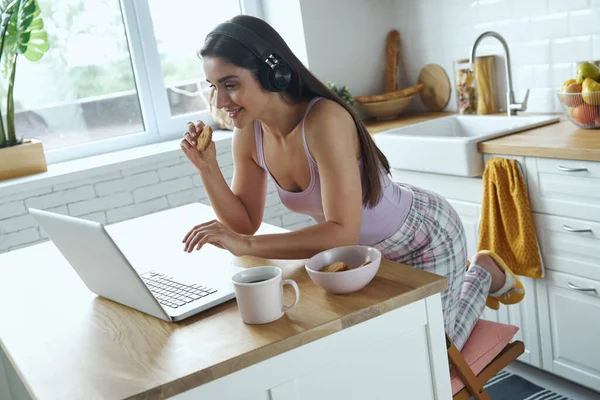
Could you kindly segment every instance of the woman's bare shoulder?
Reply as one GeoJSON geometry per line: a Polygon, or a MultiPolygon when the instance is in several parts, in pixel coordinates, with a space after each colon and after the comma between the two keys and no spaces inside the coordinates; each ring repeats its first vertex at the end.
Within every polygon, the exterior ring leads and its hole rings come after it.
{"type": "Polygon", "coordinates": [[[350,113],[343,106],[332,100],[326,99],[322,99],[314,104],[307,116],[305,122],[305,134],[310,145],[329,144],[333,141],[348,141],[353,142],[357,140],[357,132],[356,125],[350,113]]]}

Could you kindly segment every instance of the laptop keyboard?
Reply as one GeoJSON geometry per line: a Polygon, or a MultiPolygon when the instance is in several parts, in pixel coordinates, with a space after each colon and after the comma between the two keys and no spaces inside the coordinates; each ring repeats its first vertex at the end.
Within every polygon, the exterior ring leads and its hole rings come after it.
{"type": "Polygon", "coordinates": [[[152,272],[147,272],[140,277],[161,304],[168,307],[177,308],[210,295],[215,294],[217,290],[204,286],[195,284],[189,285],[180,283],[175,281],[163,274],[152,272]]]}

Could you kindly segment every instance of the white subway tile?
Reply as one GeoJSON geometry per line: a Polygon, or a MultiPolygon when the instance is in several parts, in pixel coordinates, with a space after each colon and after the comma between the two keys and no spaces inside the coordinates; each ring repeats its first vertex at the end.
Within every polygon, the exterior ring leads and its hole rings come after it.
{"type": "Polygon", "coordinates": [[[480,21],[495,21],[510,18],[511,12],[508,0],[489,0],[485,1],[478,1],[478,13],[480,21]]]}
{"type": "Polygon", "coordinates": [[[552,87],[558,90],[566,80],[570,79],[575,78],[575,74],[576,64],[574,63],[564,63],[562,64],[554,64],[552,67],[552,87]]]}
{"type": "Polygon", "coordinates": [[[224,153],[218,155],[217,160],[220,167],[225,167],[233,164],[233,155],[231,151],[224,153]]]}
{"type": "Polygon", "coordinates": [[[89,199],[96,197],[96,195],[93,186],[89,185],[88,186],[78,187],[73,189],[69,189],[58,192],[54,192],[50,194],[30,198],[25,201],[26,206],[35,208],[46,209],[60,205],[66,204],[89,199]]]}
{"type": "Polygon", "coordinates": [[[134,190],[138,188],[155,184],[159,182],[159,177],[156,171],[150,171],[134,175],[123,178],[100,183],[96,184],[95,187],[96,193],[100,196],[105,196],[110,194],[134,190]]]}
{"type": "Polygon", "coordinates": [[[87,185],[119,178],[121,177],[120,171],[113,171],[108,173],[102,174],[98,174],[81,179],[72,180],[55,185],[52,190],[56,192],[87,185]]]}
{"type": "Polygon", "coordinates": [[[551,47],[552,57],[552,63],[569,63],[592,59],[592,37],[590,36],[581,37],[560,39],[553,40],[551,47]]]}
{"type": "Polygon", "coordinates": [[[64,215],[69,215],[67,205],[60,205],[62,206],[54,207],[50,208],[45,211],[47,211],[64,215]]]}
{"type": "Polygon", "coordinates": [[[225,179],[228,179],[233,177],[234,168],[233,165],[232,165],[225,167],[221,167],[221,170],[223,175],[225,179]]]}
{"type": "Polygon", "coordinates": [[[79,216],[96,212],[115,208],[131,204],[133,203],[133,198],[130,192],[124,192],[96,198],[89,200],[68,204],[69,214],[73,216],[79,216]]]}
{"type": "Polygon", "coordinates": [[[512,69],[513,73],[513,80],[514,80],[513,84],[515,88],[532,88],[532,83],[534,79],[533,74],[533,65],[520,65],[522,66],[517,65],[517,67],[512,69]]]}
{"type": "Polygon", "coordinates": [[[162,168],[157,171],[161,181],[166,181],[168,180],[185,176],[196,175],[198,174],[196,169],[190,162],[186,163],[177,164],[173,166],[162,168]]]}
{"type": "Polygon", "coordinates": [[[140,203],[152,199],[164,196],[184,190],[189,189],[193,187],[192,178],[188,176],[181,178],[163,182],[150,186],[137,189],[133,191],[133,196],[136,203],[140,203]]]}
{"type": "Polygon", "coordinates": [[[0,206],[0,219],[5,219],[21,215],[26,213],[27,211],[24,205],[23,201],[14,201],[16,202],[7,203],[0,206]]]}
{"type": "Polygon", "coordinates": [[[535,16],[543,15],[548,13],[548,0],[510,0],[510,4],[511,16],[519,18],[535,16]]]}
{"type": "Polygon", "coordinates": [[[531,40],[532,34],[532,30],[530,20],[527,18],[521,18],[517,19],[497,21],[490,29],[497,32],[509,43],[509,51],[514,42],[523,42],[531,40]]]}
{"type": "Polygon", "coordinates": [[[161,197],[149,201],[109,210],[106,213],[108,223],[110,224],[146,215],[167,209],[169,206],[166,197],[161,197]]]}
{"type": "Polygon", "coordinates": [[[83,215],[79,217],[88,220],[97,222],[102,224],[105,225],[107,224],[107,220],[106,215],[104,211],[100,212],[99,212],[83,215]]]}
{"type": "Polygon", "coordinates": [[[265,222],[265,223],[279,227],[283,227],[282,218],[281,216],[277,216],[277,217],[270,218],[262,221],[265,222]]]}
{"type": "Polygon", "coordinates": [[[570,13],[570,30],[571,36],[579,36],[595,34],[596,33],[600,33],[600,15],[598,10],[594,9],[585,9],[587,10],[576,11],[570,13]]]}
{"type": "Polygon", "coordinates": [[[285,227],[304,222],[311,220],[309,216],[302,214],[290,212],[290,213],[283,215],[282,218],[283,226],[285,227]]]}
{"type": "Polygon", "coordinates": [[[264,212],[263,219],[268,219],[276,217],[285,215],[291,211],[281,204],[277,204],[277,205],[266,208],[265,208],[264,212]]]}
{"type": "Polygon", "coordinates": [[[0,238],[0,250],[5,251],[12,247],[21,245],[37,241],[41,238],[37,228],[28,228],[23,230],[7,234],[3,234],[0,238]]]}
{"type": "Polygon", "coordinates": [[[511,57],[511,62],[512,66],[517,65],[546,64],[550,63],[550,40],[540,40],[538,41],[534,41],[522,43],[516,43],[510,47],[511,57]]]}
{"type": "Polygon", "coordinates": [[[562,13],[558,14],[553,14],[537,17],[538,16],[531,18],[533,38],[536,39],[543,39],[564,38],[569,36],[569,22],[568,13],[562,13]]]}
{"type": "Polygon", "coordinates": [[[8,251],[12,251],[31,246],[44,242],[48,239],[46,238],[42,239],[41,237],[40,239],[29,242],[22,243],[17,245],[11,246],[8,249],[8,251]]]}
{"type": "Polygon", "coordinates": [[[194,187],[203,187],[203,183],[199,174],[197,174],[192,176],[192,183],[194,187]]]}
{"type": "MultiPolygon", "coordinates": [[[[554,96],[555,98],[555,91],[552,89],[532,88],[530,94],[529,101],[527,111],[532,112],[543,112],[554,111],[555,107],[554,96]]],[[[516,97],[520,98],[525,95],[523,93],[516,97]]]]}
{"type": "Polygon", "coordinates": [[[578,10],[590,7],[589,6],[589,0],[549,0],[549,12],[553,13],[556,12],[561,12],[578,10]]]}
{"type": "Polygon", "coordinates": [[[547,88],[551,86],[552,77],[550,67],[549,65],[537,65],[533,67],[533,81],[531,86],[527,86],[524,88],[547,88]]]}
{"type": "Polygon", "coordinates": [[[279,194],[278,196],[277,192],[270,192],[272,193],[268,193],[266,198],[265,207],[268,207],[282,203],[280,201],[279,194]]]}
{"type": "Polygon", "coordinates": [[[0,205],[20,200],[23,200],[28,198],[42,195],[47,194],[52,192],[52,186],[51,185],[43,187],[24,191],[15,193],[5,196],[0,196],[0,205]]]}
{"type": "Polygon", "coordinates": [[[0,221],[0,234],[14,232],[19,231],[24,229],[38,226],[37,222],[34,219],[30,214],[25,214],[23,215],[6,219],[0,221]]]}
{"type": "Polygon", "coordinates": [[[202,199],[206,199],[206,193],[203,188],[194,188],[171,194],[167,196],[168,203],[170,207],[176,207],[192,203],[198,202],[202,199]]]}
{"type": "Polygon", "coordinates": [[[592,45],[592,56],[593,60],[600,60],[600,35],[595,35],[593,36],[592,45]]]}
{"type": "Polygon", "coordinates": [[[121,174],[125,177],[138,174],[145,172],[159,169],[178,164],[180,163],[179,156],[171,156],[165,160],[154,162],[146,160],[138,166],[126,168],[121,170],[121,174]]]}

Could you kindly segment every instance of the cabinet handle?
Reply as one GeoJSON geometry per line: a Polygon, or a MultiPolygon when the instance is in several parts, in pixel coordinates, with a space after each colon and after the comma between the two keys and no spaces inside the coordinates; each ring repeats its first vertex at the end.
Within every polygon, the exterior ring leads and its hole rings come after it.
{"type": "Polygon", "coordinates": [[[593,232],[592,229],[588,228],[582,229],[575,229],[570,227],[566,225],[563,225],[563,229],[568,232],[575,233],[591,233],[593,232]]]}
{"type": "Polygon", "coordinates": [[[558,166],[558,169],[565,172],[583,172],[588,171],[588,169],[584,167],[580,168],[572,168],[560,166],[558,166]]]}
{"type": "Polygon", "coordinates": [[[575,285],[570,282],[568,282],[568,287],[575,290],[583,292],[597,292],[596,288],[582,288],[575,285]]]}

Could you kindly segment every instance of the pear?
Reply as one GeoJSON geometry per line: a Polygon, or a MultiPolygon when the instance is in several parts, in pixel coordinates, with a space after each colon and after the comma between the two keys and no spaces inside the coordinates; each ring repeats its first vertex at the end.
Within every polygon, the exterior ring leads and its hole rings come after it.
{"type": "Polygon", "coordinates": [[[586,78],[582,84],[582,93],[583,101],[588,104],[595,105],[600,105],[600,84],[591,78],[586,78]]]}
{"type": "Polygon", "coordinates": [[[577,67],[576,78],[576,83],[582,83],[586,78],[590,78],[596,81],[600,81],[600,69],[595,64],[588,62],[583,62],[577,67]]]}

